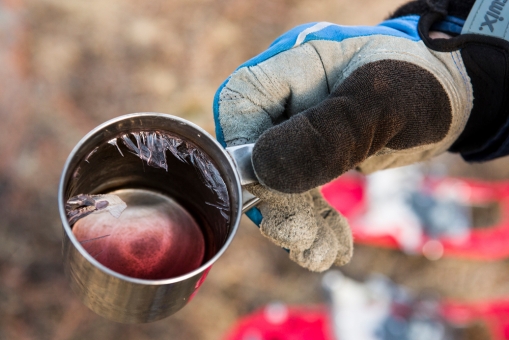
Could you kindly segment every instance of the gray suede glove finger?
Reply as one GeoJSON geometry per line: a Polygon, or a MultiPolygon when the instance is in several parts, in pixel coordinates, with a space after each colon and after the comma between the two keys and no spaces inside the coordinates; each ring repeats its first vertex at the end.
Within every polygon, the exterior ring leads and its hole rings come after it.
{"type": "Polygon", "coordinates": [[[317,188],[303,194],[284,194],[273,191],[258,184],[245,187],[252,193],[263,200],[258,206],[263,216],[260,226],[262,234],[278,245],[290,250],[290,259],[302,266],[312,271],[320,272],[330,268],[333,264],[343,265],[350,261],[353,251],[352,235],[346,219],[329,206],[317,188]]]}
{"type": "Polygon", "coordinates": [[[314,207],[317,220],[322,220],[325,225],[331,229],[334,234],[334,236],[338,241],[336,258],[334,262],[335,265],[340,266],[347,264],[353,255],[353,238],[347,219],[329,205],[323,197],[321,193],[317,188],[309,191],[313,198],[314,207]]]}
{"type": "Polygon", "coordinates": [[[312,196],[308,193],[296,194],[282,194],[268,189],[258,184],[246,186],[246,189],[263,201],[257,205],[263,216],[263,220],[260,224],[260,229],[263,235],[269,238],[276,244],[290,250],[303,251],[310,248],[314,241],[318,230],[318,226],[315,220],[315,214],[312,196]]]}

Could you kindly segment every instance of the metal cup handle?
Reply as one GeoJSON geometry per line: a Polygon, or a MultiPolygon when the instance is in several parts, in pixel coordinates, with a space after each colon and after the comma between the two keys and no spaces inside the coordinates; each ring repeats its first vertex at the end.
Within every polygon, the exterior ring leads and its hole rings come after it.
{"type": "Polygon", "coordinates": [[[260,202],[260,198],[257,197],[248,192],[244,187],[246,184],[259,183],[254,170],[251,157],[254,144],[252,144],[248,144],[229,147],[226,148],[227,153],[230,155],[234,163],[238,174],[240,178],[240,182],[242,186],[242,211],[243,213],[255,206],[260,202]]]}

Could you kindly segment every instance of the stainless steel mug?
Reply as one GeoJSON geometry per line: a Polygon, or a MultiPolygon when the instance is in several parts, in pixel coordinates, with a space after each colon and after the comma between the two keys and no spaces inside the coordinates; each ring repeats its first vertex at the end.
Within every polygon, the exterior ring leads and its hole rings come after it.
{"type": "Polygon", "coordinates": [[[64,231],[63,242],[63,253],[64,269],[72,287],[84,304],[101,316],[121,323],[140,323],[156,321],[174,313],[187,304],[201,285],[214,262],[223,254],[235,235],[242,213],[256,203],[258,199],[242,191],[242,185],[256,181],[251,164],[251,145],[237,147],[226,150],[211,136],[198,126],[178,117],[159,113],[134,113],[113,119],[99,126],[86,135],[75,147],[68,158],[61,177],[58,196],[59,209],[64,231]],[[66,204],[70,197],[80,194],[99,194],[136,189],[152,191],[157,195],[164,195],[179,203],[194,217],[202,229],[206,242],[204,259],[199,268],[180,276],[166,279],[151,280],[135,278],[120,274],[103,265],[88,253],[72,232],[72,226],[67,219],[66,204]],[[172,139],[160,139],[164,135],[172,136],[172,139]],[[161,152],[161,142],[167,143],[161,152]]]}

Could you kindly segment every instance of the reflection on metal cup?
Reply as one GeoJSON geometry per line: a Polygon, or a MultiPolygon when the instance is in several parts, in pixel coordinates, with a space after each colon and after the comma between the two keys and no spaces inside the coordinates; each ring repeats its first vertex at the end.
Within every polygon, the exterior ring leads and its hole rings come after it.
{"type": "Polygon", "coordinates": [[[125,323],[138,323],[155,321],[171,315],[183,307],[196,292],[213,264],[227,248],[235,235],[243,209],[242,182],[232,156],[201,128],[180,118],[160,113],[137,113],[118,117],[99,126],[84,137],[72,151],[65,165],[59,187],[59,208],[64,231],[63,246],[64,268],[72,288],[87,306],[98,314],[112,320],[125,323]],[[198,224],[205,242],[203,259],[198,267],[188,272],[178,272],[179,276],[150,279],[124,275],[102,264],[83,241],[78,240],[68,219],[66,208],[69,199],[81,194],[94,195],[116,193],[132,193],[131,200],[127,200],[127,209],[135,202],[153,202],[154,197],[166,197],[186,210],[198,224]],[[142,201],[132,200],[141,194],[142,201]],[[145,194],[153,198],[148,199],[145,194]]]}

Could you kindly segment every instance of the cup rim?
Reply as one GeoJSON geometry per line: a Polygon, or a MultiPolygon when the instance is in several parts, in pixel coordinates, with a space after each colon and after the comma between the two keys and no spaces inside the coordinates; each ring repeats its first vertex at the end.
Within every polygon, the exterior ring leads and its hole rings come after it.
{"type": "Polygon", "coordinates": [[[184,281],[201,273],[211,267],[226,250],[232,241],[238,229],[242,213],[242,191],[240,179],[234,162],[221,144],[206,131],[197,125],[180,117],[164,113],[150,112],[141,112],[122,115],[109,120],[97,126],[84,136],[75,146],[69,155],[66,161],[59,181],[58,198],[59,212],[63,228],[68,238],[83,257],[101,271],[116,278],[133,283],[147,285],[162,285],[171,284],[184,281]],[[232,230],[225,242],[213,257],[196,269],[183,275],[171,278],[154,280],[142,279],[132,277],[124,275],[110,269],[99,262],[87,252],[74,235],[68,221],[65,210],[64,193],[67,175],[70,170],[70,165],[74,157],[87,141],[98,132],[111,125],[127,119],[147,116],[160,117],[175,121],[180,124],[188,125],[197,131],[201,136],[207,137],[224,155],[233,171],[239,199],[237,214],[231,223],[232,225],[232,230]]]}

